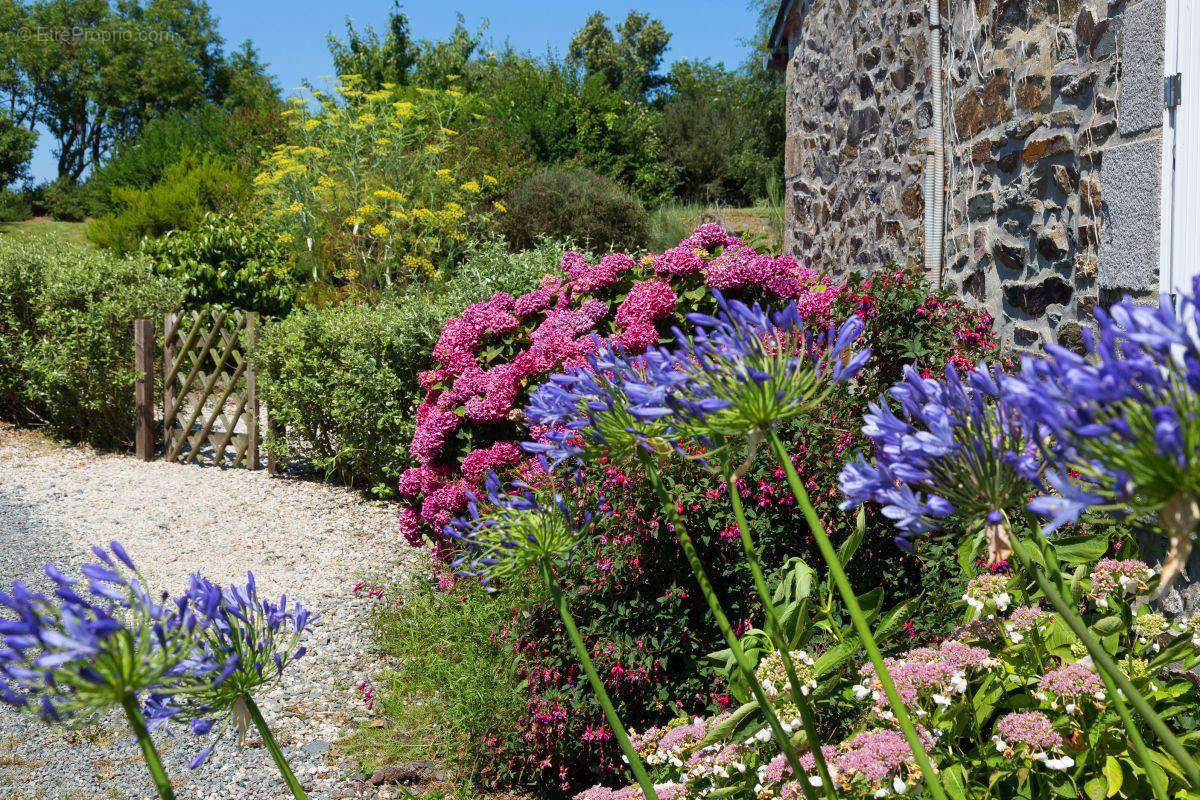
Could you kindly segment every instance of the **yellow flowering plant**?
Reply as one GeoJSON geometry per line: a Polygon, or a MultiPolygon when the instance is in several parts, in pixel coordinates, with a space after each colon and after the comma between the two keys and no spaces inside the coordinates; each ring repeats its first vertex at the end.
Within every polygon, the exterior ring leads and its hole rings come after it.
{"type": "Polygon", "coordinates": [[[253,183],[265,222],[278,230],[280,241],[290,242],[314,279],[335,284],[356,284],[372,289],[432,276],[440,265],[454,261],[471,232],[487,226],[499,211],[497,179],[487,174],[464,174],[457,141],[465,127],[480,123],[477,99],[456,89],[439,90],[388,85],[365,92],[357,75],[344,75],[333,93],[314,91],[309,99],[293,97],[283,115],[290,128],[286,143],[275,148],[253,183]]]}

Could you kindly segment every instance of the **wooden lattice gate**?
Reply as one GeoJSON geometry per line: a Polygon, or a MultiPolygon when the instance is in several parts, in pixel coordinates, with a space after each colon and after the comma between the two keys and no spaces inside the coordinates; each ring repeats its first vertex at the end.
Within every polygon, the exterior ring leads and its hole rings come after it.
{"type": "Polygon", "coordinates": [[[257,469],[259,464],[260,437],[256,371],[250,355],[255,347],[258,321],[256,312],[213,310],[166,315],[164,334],[163,426],[165,459],[187,463],[195,461],[257,469]]]}

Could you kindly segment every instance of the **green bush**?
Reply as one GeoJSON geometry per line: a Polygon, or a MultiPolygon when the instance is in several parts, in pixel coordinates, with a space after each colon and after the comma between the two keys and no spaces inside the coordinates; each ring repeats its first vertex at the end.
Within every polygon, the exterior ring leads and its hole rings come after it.
{"type": "Polygon", "coordinates": [[[535,250],[512,254],[497,240],[471,244],[466,259],[449,282],[387,296],[375,304],[345,302],[327,307],[300,309],[266,327],[260,339],[258,355],[265,401],[274,420],[287,426],[287,441],[272,437],[266,444],[278,457],[303,456],[330,478],[384,496],[392,496],[399,473],[414,463],[407,450],[415,426],[415,409],[423,394],[416,380],[419,372],[433,367],[431,352],[445,320],[470,304],[502,290],[517,295],[537,286],[542,274],[555,272],[564,248],[544,242],[535,250]]]}
{"type": "Polygon", "coordinates": [[[28,196],[21,192],[17,192],[4,188],[0,193],[0,223],[25,220],[32,216],[32,208],[28,196]]]}
{"type": "Polygon", "coordinates": [[[37,139],[37,133],[13,121],[7,113],[0,112],[0,189],[5,189],[14,183],[27,177],[29,165],[37,139]]]}
{"type": "Polygon", "coordinates": [[[598,249],[638,250],[645,246],[648,236],[646,211],[638,200],[614,182],[585,169],[573,168],[550,168],[534,174],[521,183],[505,202],[508,211],[497,220],[502,233],[515,249],[529,248],[541,237],[579,241],[598,249]]]}
{"type": "Polygon", "coordinates": [[[160,238],[144,240],[143,251],[152,262],[156,272],[178,278],[183,286],[185,308],[220,306],[255,311],[268,316],[283,317],[290,309],[297,291],[297,283],[292,260],[272,234],[255,222],[234,216],[208,214],[197,228],[190,230],[169,232],[160,238]]]}
{"type": "Polygon", "coordinates": [[[181,288],[175,280],[155,275],[146,260],[118,258],[83,247],[46,240],[16,242],[0,241],[0,414],[12,421],[44,425],[59,437],[107,448],[128,446],[132,442],[134,423],[132,352],[133,320],[139,317],[157,318],[177,306],[181,288]]]}
{"type": "Polygon", "coordinates": [[[114,188],[112,196],[116,211],[96,220],[89,229],[88,236],[96,244],[120,253],[136,251],[144,237],[160,236],[172,230],[187,230],[199,225],[208,212],[229,212],[235,210],[248,195],[249,187],[246,177],[222,158],[205,154],[195,155],[188,153],[178,163],[168,169],[161,180],[149,188],[122,187],[114,188]]]}
{"type": "Polygon", "coordinates": [[[520,590],[509,588],[496,597],[476,585],[461,584],[454,593],[443,593],[424,583],[385,593],[390,599],[378,605],[374,621],[374,638],[378,648],[402,668],[384,674],[378,687],[381,714],[393,724],[383,729],[363,729],[347,743],[367,769],[403,761],[435,759],[449,765],[464,781],[481,776],[489,741],[509,741],[518,735],[517,721],[527,706],[519,663],[506,643],[491,633],[509,623],[512,603],[503,598],[517,599],[520,590]]]}
{"type": "Polygon", "coordinates": [[[56,220],[72,222],[82,221],[87,215],[87,207],[85,195],[81,186],[67,178],[59,178],[38,186],[32,193],[32,210],[35,215],[48,216],[56,220]]]}
{"type": "Polygon", "coordinates": [[[208,154],[225,159],[243,174],[250,175],[257,171],[263,152],[279,141],[283,130],[278,109],[269,108],[231,111],[210,105],[186,113],[176,112],[151,120],[137,138],[120,142],[111,157],[91,173],[85,186],[90,213],[97,216],[119,210],[113,199],[114,190],[122,187],[147,190],[161,181],[169,170],[189,154],[208,154]]]}

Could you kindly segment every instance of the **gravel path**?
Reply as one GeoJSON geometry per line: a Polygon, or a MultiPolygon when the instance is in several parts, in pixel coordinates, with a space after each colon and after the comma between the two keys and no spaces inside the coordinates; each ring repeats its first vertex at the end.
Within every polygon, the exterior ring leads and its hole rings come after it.
{"type": "MultiPolygon", "coordinates": [[[[394,510],[341,488],[300,481],[272,479],[265,473],[138,460],[46,443],[35,436],[0,425],[0,585],[39,575],[48,559],[77,570],[89,545],[119,539],[153,584],[162,588],[179,586],[197,567],[219,582],[242,580],[251,568],[264,595],[289,594],[317,611],[322,619],[308,641],[309,654],[290,668],[283,682],[259,702],[299,778],[314,800],[377,796],[353,780],[353,771],[331,746],[367,714],[356,687],[373,673],[365,624],[371,598],[355,596],[352,589],[361,575],[401,577],[419,567],[417,551],[396,542],[394,510]]],[[[154,789],[137,752],[117,720],[75,731],[51,729],[0,706],[0,798],[7,800],[151,798],[154,789]]],[[[261,741],[252,733],[240,754],[228,738],[206,766],[191,773],[185,766],[198,749],[190,736],[157,737],[180,800],[269,800],[289,798],[261,741]]]]}

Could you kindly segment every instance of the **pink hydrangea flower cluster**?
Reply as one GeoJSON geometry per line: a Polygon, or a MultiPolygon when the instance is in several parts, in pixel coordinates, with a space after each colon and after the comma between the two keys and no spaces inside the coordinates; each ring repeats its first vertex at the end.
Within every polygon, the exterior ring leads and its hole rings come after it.
{"type": "Polygon", "coordinates": [[[450,519],[466,507],[467,492],[479,488],[488,471],[507,472],[527,469],[516,446],[530,435],[522,432],[520,406],[529,388],[565,365],[579,365],[604,341],[604,335],[634,354],[657,344],[665,318],[691,309],[679,307],[681,293],[707,285],[732,291],[761,288],[768,296],[793,300],[817,322],[824,321],[839,287],[824,285],[819,275],[798,265],[791,257],[774,258],[758,254],[716,223],[701,225],[675,248],[639,262],[627,254],[613,252],[591,265],[581,253],[566,252],[560,266],[565,276],[545,275],[538,288],[516,298],[502,292],[471,306],[445,324],[432,353],[437,365],[417,376],[426,396],[416,411],[416,429],[408,450],[419,464],[402,475],[398,489],[411,505],[401,514],[400,527],[406,539],[417,544],[432,531],[436,536],[450,519]],[[453,454],[466,431],[482,442],[457,460],[453,454]]]}
{"type": "Polygon", "coordinates": [[[1091,575],[1091,589],[1089,596],[1095,600],[1098,607],[1106,608],[1110,598],[1136,594],[1148,590],[1147,582],[1152,578],[1153,572],[1147,564],[1139,560],[1127,560],[1103,559],[1096,564],[1091,575]]]}
{"type": "MultiPolygon", "coordinates": [[[[863,732],[842,746],[841,751],[831,766],[836,774],[835,780],[847,791],[864,790],[866,796],[885,797],[891,794],[904,794],[921,779],[919,768],[903,733],[897,730],[887,729],[863,732]]],[[[926,730],[918,726],[917,733],[926,750],[931,750],[935,741],[926,730]]]]}
{"type": "Polygon", "coordinates": [[[1021,606],[1013,609],[1004,625],[1005,630],[1011,640],[1015,643],[1021,642],[1030,631],[1043,627],[1050,620],[1050,614],[1044,610],[1035,606],[1021,606]]]}
{"type": "Polygon", "coordinates": [[[660,728],[652,728],[642,734],[630,734],[631,743],[646,763],[655,766],[670,764],[677,767],[683,767],[683,757],[706,736],[712,725],[718,724],[725,718],[723,716],[707,720],[698,717],[690,721],[682,721],[660,728]]]}
{"type": "Polygon", "coordinates": [[[1061,735],[1056,732],[1050,719],[1046,714],[1036,711],[1029,712],[1015,712],[1007,714],[998,720],[995,727],[995,736],[1011,748],[1021,746],[1028,749],[1027,754],[1034,752],[1042,752],[1061,747],[1063,742],[1061,735]]]}
{"type": "Polygon", "coordinates": [[[1081,711],[1080,703],[1085,700],[1101,702],[1105,699],[1105,687],[1102,678],[1083,663],[1077,662],[1062,666],[1043,675],[1038,684],[1038,691],[1034,694],[1038,699],[1049,702],[1052,708],[1063,707],[1070,715],[1081,711]]]}
{"type": "MultiPolygon", "coordinates": [[[[615,790],[602,786],[595,786],[575,795],[574,800],[645,800],[645,796],[640,787],[635,785],[615,790]]],[[[669,782],[653,786],[655,793],[660,800],[686,800],[688,793],[687,786],[679,783],[669,782]]]]}
{"type": "MultiPolygon", "coordinates": [[[[956,640],[946,640],[937,647],[923,647],[912,650],[902,659],[891,658],[885,659],[885,665],[906,708],[919,717],[924,717],[940,708],[949,707],[954,698],[967,690],[969,676],[977,672],[995,667],[998,663],[986,649],[965,644],[956,640]]],[[[870,697],[874,703],[874,714],[887,721],[894,718],[873,665],[867,664],[860,669],[862,681],[852,689],[861,700],[870,697]]]]}

